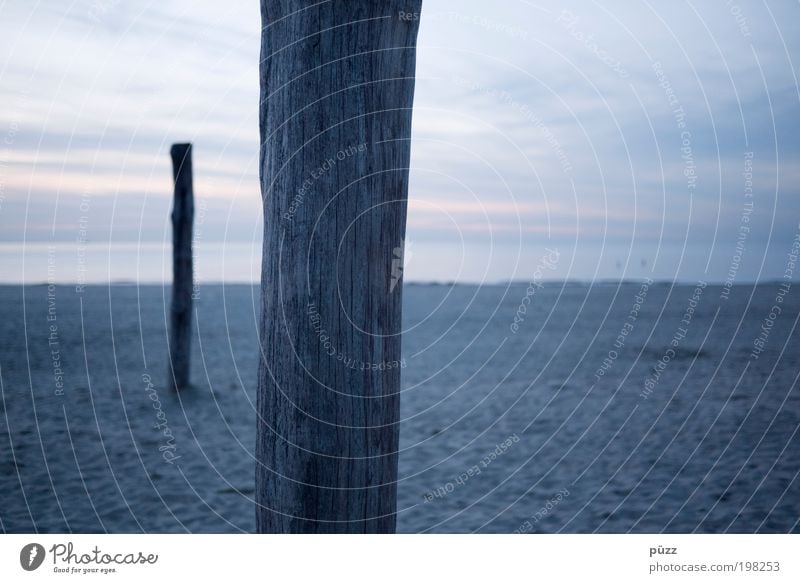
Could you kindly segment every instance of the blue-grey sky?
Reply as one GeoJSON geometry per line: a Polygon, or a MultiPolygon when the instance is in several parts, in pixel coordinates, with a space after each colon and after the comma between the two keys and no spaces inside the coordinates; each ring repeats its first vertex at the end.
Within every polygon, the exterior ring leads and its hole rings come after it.
{"type": "MultiPolygon", "coordinates": [[[[559,261],[543,271],[545,277],[582,279],[639,278],[722,281],[732,272],[737,282],[780,278],[787,266],[787,252],[800,231],[800,96],[796,68],[800,55],[800,4],[796,2],[561,2],[425,0],[420,31],[413,133],[406,280],[493,281],[534,278],[548,249],[558,251],[559,261]]],[[[172,141],[194,142],[198,273],[201,280],[257,279],[262,224],[258,183],[258,61],[260,25],[258,2],[77,0],[73,2],[13,0],[0,3],[0,265],[3,281],[158,280],[169,273],[168,254],[171,173],[168,152],[172,141]]]]}

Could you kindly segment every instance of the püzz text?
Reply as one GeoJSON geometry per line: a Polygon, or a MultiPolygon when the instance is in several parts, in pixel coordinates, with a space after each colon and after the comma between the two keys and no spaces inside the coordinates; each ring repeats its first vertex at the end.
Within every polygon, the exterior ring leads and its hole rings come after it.
{"type": "Polygon", "coordinates": [[[666,547],[659,545],[656,547],[649,547],[649,556],[652,557],[656,555],[677,555],[677,547],[666,547]]]}

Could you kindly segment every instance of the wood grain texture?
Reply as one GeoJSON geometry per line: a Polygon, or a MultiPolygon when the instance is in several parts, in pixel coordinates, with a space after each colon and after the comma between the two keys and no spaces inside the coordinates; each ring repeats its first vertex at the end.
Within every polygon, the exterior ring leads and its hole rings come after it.
{"type": "Polygon", "coordinates": [[[402,272],[396,263],[402,256],[405,232],[417,34],[421,1],[336,1],[262,0],[262,37],[260,79],[261,182],[265,227],[263,253],[256,463],[256,515],[258,532],[395,532],[400,394],[402,272]]]}
{"type": "Polygon", "coordinates": [[[173,230],[173,277],[169,340],[168,381],[171,387],[177,390],[188,386],[190,379],[191,328],[192,310],[193,272],[192,233],[194,215],[192,161],[192,144],[175,144],[171,147],[170,154],[172,159],[174,186],[174,198],[171,219],[173,230]]]}

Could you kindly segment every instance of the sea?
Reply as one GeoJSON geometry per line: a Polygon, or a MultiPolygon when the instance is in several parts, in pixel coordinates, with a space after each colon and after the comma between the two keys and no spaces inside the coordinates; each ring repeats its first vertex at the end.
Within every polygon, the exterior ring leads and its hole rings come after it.
{"type": "MultiPolygon", "coordinates": [[[[800,513],[800,390],[799,290],[782,281],[725,286],[701,282],[678,284],[642,280],[618,282],[516,282],[495,285],[407,284],[405,288],[397,531],[409,533],[580,533],[797,532],[800,513]]],[[[252,532],[254,528],[255,400],[258,347],[259,291],[256,285],[203,284],[196,290],[191,387],[178,393],[167,389],[166,364],[170,288],[162,285],[109,284],[105,285],[0,285],[0,529],[5,532],[72,533],[252,532]]]]}

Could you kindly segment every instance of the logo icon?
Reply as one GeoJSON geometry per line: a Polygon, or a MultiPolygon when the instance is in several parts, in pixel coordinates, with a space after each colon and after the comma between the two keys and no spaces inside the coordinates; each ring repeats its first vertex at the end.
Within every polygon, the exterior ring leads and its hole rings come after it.
{"type": "Polygon", "coordinates": [[[29,543],[23,547],[20,553],[20,563],[23,569],[27,571],[33,571],[40,567],[45,558],[45,550],[43,546],[37,543],[29,543]]]}
{"type": "Polygon", "coordinates": [[[413,243],[410,241],[401,240],[400,245],[393,249],[393,257],[391,267],[390,293],[393,291],[402,278],[404,273],[405,268],[409,263],[413,254],[412,247],[413,243]]]}

